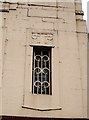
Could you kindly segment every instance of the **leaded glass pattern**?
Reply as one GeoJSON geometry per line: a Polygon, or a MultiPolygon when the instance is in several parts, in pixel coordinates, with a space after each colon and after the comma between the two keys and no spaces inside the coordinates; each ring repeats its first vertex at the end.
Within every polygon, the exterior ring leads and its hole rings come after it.
{"type": "Polygon", "coordinates": [[[51,78],[51,48],[47,47],[33,47],[33,70],[32,74],[33,78],[32,87],[32,93],[35,94],[51,94],[51,85],[52,85],[51,81],[52,83],[51,78]]]}

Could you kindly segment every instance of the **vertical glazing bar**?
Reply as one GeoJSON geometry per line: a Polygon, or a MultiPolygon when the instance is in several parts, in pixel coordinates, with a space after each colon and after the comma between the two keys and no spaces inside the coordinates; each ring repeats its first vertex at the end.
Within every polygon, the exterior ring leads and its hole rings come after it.
{"type": "MultiPolygon", "coordinates": [[[[46,72],[45,75],[45,81],[47,81],[46,78],[46,72]]],[[[45,88],[45,94],[47,94],[46,91],[47,88],[45,88]]]]}
{"type": "MultiPolygon", "coordinates": [[[[45,72],[45,81],[47,81],[46,74],[45,72]]],[[[46,66],[46,60],[44,60],[45,62],[45,68],[46,66]]],[[[46,93],[46,89],[48,88],[45,88],[45,95],[46,93]]]]}
{"type": "MultiPolygon", "coordinates": [[[[41,71],[43,69],[42,66],[43,62],[42,64],[42,56],[43,54],[41,50],[41,71]]],[[[41,83],[42,83],[42,79],[43,75],[42,77],[42,71],[41,74],[41,83]]],[[[42,93],[42,84],[41,85],[41,95],[42,93]]]]}
{"type": "MultiPolygon", "coordinates": [[[[45,81],[47,81],[46,72],[45,74],[45,81]]],[[[45,66],[46,68],[46,62],[48,61],[44,60],[45,64],[44,68],[45,66]]],[[[48,88],[45,88],[45,94],[47,94],[46,91],[47,93],[46,89],[48,88]]]]}
{"type": "Polygon", "coordinates": [[[49,86],[49,93],[47,94],[50,94],[50,83],[51,85],[50,81],[51,77],[50,79],[50,71],[51,73],[50,64],[51,59],[50,50],[48,54],[49,54],[49,74],[48,78],[49,86]]]}
{"type": "MultiPolygon", "coordinates": [[[[37,82],[39,80],[39,74],[37,74],[37,82]]],[[[38,89],[40,89],[37,87],[37,94],[38,94],[38,89]]],[[[38,83],[37,83],[38,84],[38,83]]],[[[38,85],[37,86],[38,86],[38,85]]]]}
{"type": "MultiPolygon", "coordinates": [[[[39,69],[39,59],[37,62],[37,66],[39,69]]],[[[39,74],[37,74],[37,81],[39,81],[39,74]]],[[[39,92],[39,87],[37,87],[37,95],[39,92]]],[[[38,85],[36,86],[39,86],[39,82],[38,85]]]]}
{"type": "Polygon", "coordinates": [[[34,86],[35,74],[35,51],[33,49],[34,54],[33,52],[33,61],[34,59],[33,68],[34,66],[33,71],[33,95],[34,93],[34,86]]]}

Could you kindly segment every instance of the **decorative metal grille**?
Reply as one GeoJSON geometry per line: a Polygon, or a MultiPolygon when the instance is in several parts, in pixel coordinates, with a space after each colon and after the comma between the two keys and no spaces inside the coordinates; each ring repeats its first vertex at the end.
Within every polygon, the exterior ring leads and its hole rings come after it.
{"type": "Polygon", "coordinates": [[[33,47],[33,54],[34,52],[33,57],[33,70],[32,75],[33,73],[32,77],[33,75],[33,79],[32,92],[34,94],[51,94],[51,48],[45,47],[33,47]]]}

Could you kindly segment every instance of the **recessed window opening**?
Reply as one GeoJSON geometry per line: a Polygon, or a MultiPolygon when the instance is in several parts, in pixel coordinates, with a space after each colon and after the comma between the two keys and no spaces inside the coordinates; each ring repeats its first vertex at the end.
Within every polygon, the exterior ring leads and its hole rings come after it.
{"type": "Polygon", "coordinates": [[[33,47],[33,60],[32,75],[32,93],[35,94],[48,94],[48,95],[52,94],[52,89],[51,91],[52,87],[52,84],[51,73],[52,75],[51,70],[51,48],[49,47],[33,47]]]}

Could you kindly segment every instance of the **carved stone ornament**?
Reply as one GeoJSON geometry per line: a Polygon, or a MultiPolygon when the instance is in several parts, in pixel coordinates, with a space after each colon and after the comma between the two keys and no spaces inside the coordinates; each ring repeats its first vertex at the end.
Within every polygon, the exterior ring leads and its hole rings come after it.
{"type": "Polygon", "coordinates": [[[38,39],[36,38],[40,37],[40,33],[32,33],[32,37],[31,35],[32,39],[38,39]]]}
{"type": "Polygon", "coordinates": [[[80,10],[76,10],[75,13],[77,15],[82,15],[83,17],[84,13],[84,12],[80,10]]]}
{"type": "Polygon", "coordinates": [[[53,39],[53,34],[47,34],[46,36],[45,34],[46,39],[50,41],[54,40],[53,39]]]}
{"type": "Polygon", "coordinates": [[[42,33],[36,32],[32,32],[31,38],[35,40],[36,39],[37,39],[41,37],[43,37],[47,40],[52,41],[53,39],[53,34],[51,33],[42,33]]]}

